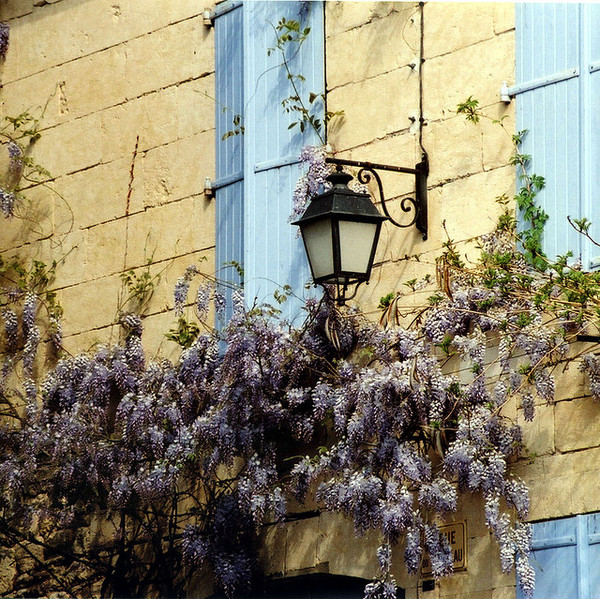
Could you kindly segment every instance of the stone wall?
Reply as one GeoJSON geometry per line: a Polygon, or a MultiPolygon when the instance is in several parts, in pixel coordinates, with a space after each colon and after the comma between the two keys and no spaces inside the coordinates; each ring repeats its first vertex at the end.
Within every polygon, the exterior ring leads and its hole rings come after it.
{"type": "Polygon", "coordinates": [[[28,110],[40,118],[41,137],[33,149],[33,158],[52,173],[51,190],[45,187],[31,190],[25,219],[3,220],[0,232],[0,249],[4,257],[17,252],[46,262],[59,261],[55,286],[65,310],[64,331],[68,351],[87,349],[92,343],[110,339],[123,288],[120,274],[132,268],[138,275],[146,267],[158,283],[145,318],[145,344],[149,350],[171,354],[176,347],[162,336],[173,325],[172,288],[187,265],[196,262],[204,272],[214,273],[214,205],[203,196],[204,177],[214,175],[214,89],[213,29],[204,26],[201,14],[204,5],[194,0],[164,1],[55,0],[50,2],[23,0],[4,0],[0,6],[0,19],[10,25],[10,45],[2,75],[2,115],[11,117],[28,110]]]}
{"type": "MultiPolygon", "coordinates": [[[[55,284],[66,310],[64,323],[67,349],[86,349],[96,340],[107,341],[114,324],[123,271],[148,267],[161,277],[145,322],[147,347],[168,354],[176,348],[162,337],[172,323],[172,286],[187,265],[206,255],[202,270],[214,272],[214,205],[202,195],[203,180],[214,172],[213,37],[202,21],[203,4],[195,0],[54,0],[4,0],[0,7],[0,19],[11,25],[11,44],[3,70],[2,111],[7,116],[46,105],[33,157],[51,171],[54,193],[44,188],[32,189],[28,220],[2,221],[0,251],[6,256],[18,251],[46,261],[61,260],[55,284]]],[[[380,296],[403,289],[403,282],[434,273],[434,262],[447,235],[467,248],[470,239],[491,229],[499,212],[495,198],[513,193],[515,183],[510,135],[486,119],[476,127],[455,112],[458,103],[473,95],[491,118],[503,118],[508,133],[514,129],[514,106],[499,101],[501,81],[514,81],[514,6],[509,3],[425,3],[328,1],[326,5],[326,66],[329,111],[344,110],[344,117],[331,122],[328,142],[339,157],[413,167],[421,158],[421,142],[429,157],[429,238],[425,243],[414,229],[402,230],[385,225],[371,284],[360,291],[358,303],[374,313],[380,296]],[[424,122],[419,132],[420,91],[424,122]],[[423,26],[423,62],[419,53],[423,26]]],[[[523,425],[528,455],[513,468],[530,485],[533,521],[600,510],[598,472],[600,411],[590,398],[581,372],[565,363],[557,371],[557,403],[538,406],[534,423],[524,423],[519,409],[506,411],[523,425]]],[[[374,538],[355,539],[350,523],[327,513],[266,531],[262,559],[267,575],[280,576],[325,572],[370,578],[377,572],[374,538]]],[[[424,593],[417,578],[406,577],[400,550],[394,557],[396,579],[410,598],[505,599],[514,597],[515,576],[501,574],[498,551],[484,524],[481,504],[477,497],[463,501],[454,521],[467,520],[468,569],[424,593]]],[[[410,191],[412,180],[393,175],[383,178],[395,216],[402,193],[410,191]]]]}

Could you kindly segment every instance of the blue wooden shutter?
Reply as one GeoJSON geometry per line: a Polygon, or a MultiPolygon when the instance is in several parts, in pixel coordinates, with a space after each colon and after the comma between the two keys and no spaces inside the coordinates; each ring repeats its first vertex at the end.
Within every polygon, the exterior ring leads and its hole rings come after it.
{"type": "MultiPolygon", "coordinates": [[[[583,84],[584,124],[583,128],[585,136],[583,148],[585,178],[584,185],[584,214],[592,222],[591,233],[593,238],[600,242],[600,199],[599,195],[600,147],[600,4],[583,4],[582,9],[582,23],[584,42],[583,52],[584,56],[583,70],[584,80],[583,84]]],[[[583,263],[593,269],[600,267],[600,248],[587,240],[584,244],[583,263]]]]}
{"type": "Polygon", "coordinates": [[[517,130],[528,130],[522,150],[533,157],[528,171],[545,177],[547,186],[538,197],[540,204],[550,216],[544,232],[544,249],[550,260],[570,249],[576,257],[581,255],[581,239],[567,221],[567,214],[579,219],[582,212],[580,202],[582,196],[581,161],[580,51],[580,6],[572,4],[515,4],[517,41],[516,72],[516,84],[512,91],[517,97],[517,130]]]}
{"type": "MultiPolygon", "coordinates": [[[[517,96],[517,130],[528,130],[522,150],[533,157],[528,171],[545,177],[546,187],[538,197],[540,204],[550,216],[544,235],[544,249],[550,260],[571,250],[576,258],[580,258],[585,269],[595,267],[594,257],[600,256],[600,251],[571,227],[566,216],[578,219],[585,217],[594,222],[595,214],[598,162],[598,103],[599,81],[598,77],[600,12],[597,6],[579,4],[519,3],[515,5],[516,15],[516,83],[510,93],[517,96]]],[[[591,230],[600,232],[600,225],[591,230]]]]}
{"type": "MultiPolygon", "coordinates": [[[[579,599],[577,568],[577,522],[575,517],[566,519],[537,523],[533,525],[533,552],[531,561],[536,575],[536,589],[534,597],[542,599],[553,597],[564,599],[579,599]]],[[[523,599],[523,595],[518,587],[517,592],[517,599],[523,599]]]]}
{"type": "MultiPolygon", "coordinates": [[[[244,263],[244,235],[243,218],[244,196],[243,168],[244,160],[244,138],[243,129],[245,118],[244,112],[243,59],[243,11],[241,2],[225,2],[218,5],[214,16],[215,38],[216,162],[216,181],[212,184],[215,190],[216,212],[216,257],[217,277],[238,286],[241,282],[237,270],[225,264],[232,262],[244,263]]],[[[228,317],[231,313],[231,286],[225,284],[224,288],[228,301],[228,317]]]]}
{"type": "MultiPolygon", "coordinates": [[[[253,1],[244,3],[245,92],[246,98],[244,173],[244,260],[246,301],[250,305],[266,301],[273,304],[273,292],[284,285],[290,285],[298,296],[305,294],[304,285],[311,278],[301,239],[296,236],[296,228],[290,225],[288,219],[291,212],[293,191],[299,175],[298,158],[303,145],[319,145],[319,138],[309,127],[302,134],[298,127],[288,128],[298,115],[284,113],[281,101],[293,94],[285,69],[281,65],[281,55],[275,50],[269,57],[266,50],[275,45],[276,32],[274,28],[282,17],[300,21],[303,27],[312,27],[309,36],[294,55],[295,48],[289,48],[293,57],[289,66],[293,73],[303,75],[307,80],[298,83],[305,98],[311,92],[320,93],[324,91],[324,27],[322,2],[253,1]]],[[[301,302],[291,298],[282,306],[284,316],[297,322],[302,318],[301,302]]]]}
{"type": "MultiPolygon", "coordinates": [[[[558,598],[563,599],[596,599],[600,586],[600,514],[588,514],[533,524],[533,546],[532,561],[536,574],[536,589],[534,597],[540,599],[558,598]]],[[[521,591],[517,588],[517,599],[524,599],[521,591]]]]}

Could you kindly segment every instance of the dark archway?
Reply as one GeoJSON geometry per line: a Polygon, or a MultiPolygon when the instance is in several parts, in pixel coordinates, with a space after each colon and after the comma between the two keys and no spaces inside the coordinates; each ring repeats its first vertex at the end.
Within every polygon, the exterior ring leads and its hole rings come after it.
{"type": "MultiPolygon", "coordinates": [[[[363,599],[365,586],[369,581],[361,578],[346,576],[319,573],[265,580],[261,588],[252,593],[240,595],[238,599],[363,599]]],[[[405,591],[398,587],[396,598],[405,599],[405,591]]],[[[215,596],[211,599],[219,599],[215,596]]]]}

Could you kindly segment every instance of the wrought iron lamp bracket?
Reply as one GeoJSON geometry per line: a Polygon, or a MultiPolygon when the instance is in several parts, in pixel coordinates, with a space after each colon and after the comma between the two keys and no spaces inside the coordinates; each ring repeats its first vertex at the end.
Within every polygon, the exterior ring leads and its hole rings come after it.
{"type": "Polygon", "coordinates": [[[422,161],[413,168],[392,166],[375,163],[328,157],[324,160],[328,163],[336,165],[339,171],[345,166],[359,168],[357,178],[360,183],[367,184],[374,178],[378,188],[379,198],[383,212],[387,216],[391,223],[398,227],[405,228],[415,225],[422,235],[423,240],[427,240],[427,179],[429,172],[429,166],[427,154],[423,153],[422,161]],[[400,203],[401,210],[406,213],[414,212],[412,219],[406,223],[401,223],[392,218],[387,207],[381,179],[377,171],[384,171],[410,174],[415,177],[415,197],[403,197],[400,203]]]}

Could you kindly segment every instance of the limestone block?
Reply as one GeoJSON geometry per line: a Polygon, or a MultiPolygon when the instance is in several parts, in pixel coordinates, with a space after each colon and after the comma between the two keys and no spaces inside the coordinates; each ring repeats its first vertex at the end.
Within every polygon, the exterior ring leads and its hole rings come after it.
{"type": "Polygon", "coordinates": [[[424,50],[426,59],[450,53],[463,48],[494,37],[494,3],[482,3],[439,2],[426,4],[424,14],[425,39],[424,50]]]}
{"type": "Polygon", "coordinates": [[[589,398],[583,398],[570,401],[559,402],[556,406],[556,446],[558,450],[564,452],[600,446],[600,410],[597,402],[589,398]]]}
{"type": "MultiPolygon", "coordinates": [[[[86,259],[84,238],[82,232],[74,231],[70,233],[56,237],[36,241],[32,243],[26,243],[20,246],[8,247],[0,253],[1,259],[10,261],[15,256],[25,265],[30,265],[33,260],[38,260],[50,267],[53,261],[57,262],[55,279],[50,283],[50,288],[57,288],[74,284],[85,280],[85,265],[86,259]]],[[[0,236],[0,245],[3,240],[0,236]]]]}
{"type": "Polygon", "coordinates": [[[151,255],[156,262],[214,246],[214,206],[201,195],[188,198],[165,205],[156,207],[130,217],[129,230],[136,233],[129,238],[126,268],[132,268],[144,264],[151,255]]]}
{"type": "Polygon", "coordinates": [[[458,503],[458,508],[455,514],[452,514],[447,517],[447,521],[466,521],[467,539],[485,537],[489,534],[489,532],[485,522],[484,501],[482,497],[479,493],[475,494],[459,494],[458,503]]]}
{"type": "MultiPolygon", "coordinates": [[[[138,136],[141,138],[146,130],[147,122],[143,117],[143,106],[139,103],[133,102],[116,106],[98,113],[100,121],[101,133],[100,137],[102,162],[106,163],[127,156],[132,160],[138,136]],[[122,123],[128,123],[132,126],[124,127],[122,123]]],[[[162,139],[160,143],[166,143],[162,139]]]]}
{"type": "Polygon", "coordinates": [[[339,151],[354,147],[402,130],[408,130],[411,124],[409,118],[418,106],[418,79],[416,73],[407,66],[372,78],[367,80],[349,84],[332,90],[328,93],[328,109],[333,111],[344,110],[344,124],[337,130],[330,131],[330,143],[339,151]]]}
{"type": "MultiPolygon", "coordinates": [[[[445,220],[449,238],[458,241],[487,233],[494,229],[503,208],[495,201],[512,183],[512,167],[505,168],[483,173],[479,173],[467,178],[452,182],[440,188],[440,199],[433,197],[430,204],[434,204],[432,218],[429,225],[432,231],[441,231],[441,223],[445,220]],[[441,221],[436,221],[436,215],[441,221]]],[[[473,258],[479,255],[478,250],[473,250],[468,257],[473,258]]]]}
{"type": "Polygon", "coordinates": [[[2,226],[0,230],[0,250],[20,247],[39,239],[46,237],[52,233],[52,199],[46,190],[38,188],[34,191],[27,192],[25,201],[17,201],[15,213],[23,218],[18,218],[5,219],[2,214],[2,226]]]}
{"type": "Polygon", "coordinates": [[[62,342],[63,348],[72,355],[91,350],[101,345],[109,345],[117,341],[121,332],[121,327],[118,325],[107,325],[94,330],[82,332],[71,331],[67,330],[62,342]]]}
{"type": "Polygon", "coordinates": [[[416,596],[420,599],[424,597],[428,599],[440,599],[441,595],[441,587],[442,581],[434,581],[434,589],[430,591],[427,591],[427,595],[424,595],[421,589],[422,581],[418,580],[418,585],[416,591],[416,596]]]}
{"type": "Polygon", "coordinates": [[[120,300],[121,309],[126,312],[136,312],[148,317],[164,313],[167,309],[167,305],[166,297],[173,294],[173,287],[168,288],[164,281],[164,276],[170,265],[171,261],[163,263],[149,263],[138,268],[126,270],[119,275],[132,275],[133,279],[138,281],[142,280],[144,276],[149,276],[150,282],[148,292],[140,296],[135,289],[131,290],[125,283],[120,293],[120,300]]]}
{"type": "Polygon", "coordinates": [[[458,178],[483,171],[483,151],[484,139],[481,127],[468,122],[461,114],[453,117],[433,122],[426,128],[424,142],[429,155],[430,165],[430,176],[427,184],[432,185],[441,182],[452,181],[458,178]]]}
{"type": "Polygon", "coordinates": [[[467,565],[468,569],[465,573],[457,572],[452,576],[440,582],[440,597],[452,597],[460,593],[471,593],[485,591],[492,588],[492,560],[497,557],[492,550],[492,539],[489,534],[479,537],[474,537],[467,531],[468,536],[467,543],[467,565]]]}
{"type": "Polygon", "coordinates": [[[496,2],[493,4],[494,14],[494,32],[498,34],[515,29],[515,9],[514,4],[505,2],[496,2]]]}
{"type": "Polygon", "coordinates": [[[141,164],[140,175],[142,182],[142,195],[138,198],[143,204],[135,204],[132,209],[137,210],[161,204],[203,192],[205,177],[214,177],[214,132],[209,131],[165,145],[158,147],[143,154],[141,164]]]}
{"type": "Polygon", "coordinates": [[[556,369],[554,373],[555,377],[555,397],[556,401],[566,400],[583,397],[589,394],[587,375],[581,372],[578,368],[576,364],[567,361],[556,369]]]}
{"type": "Polygon", "coordinates": [[[167,339],[165,336],[176,323],[174,316],[172,312],[164,312],[159,314],[155,314],[144,317],[143,322],[144,330],[142,338],[142,343],[148,359],[167,359],[174,363],[176,362],[181,354],[181,348],[175,343],[167,339]]]}
{"type": "MultiPolygon", "coordinates": [[[[361,287],[355,301],[367,312],[373,312],[373,318],[379,318],[380,313],[377,308],[381,297],[396,291],[405,292],[409,289],[403,284],[412,279],[420,279],[430,271],[429,265],[423,262],[409,261],[401,261],[397,262],[386,262],[373,268],[369,284],[361,287]]],[[[401,303],[400,309],[403,314],[413,314],[408,321],[409,322],[414,318],[414,309],[424,307],[427,303],[427,297],[432,294],[432,289],[426,289],[417,293],[408,293],[401,303]]]]}
{"type": "Polygon", "coordinates": [[[292,573],[296,571],[314,567],[319,563],[317,557],[319,544],[321,539],[322,533],[319,526],[319,518],[311,518],[290,523],[286,525],[285,558],[285,563],[284,568],[286,573],[292,573]]]}
{"type": "Polygon", "coordinates": [[[57,262],[55,279],[51,284],[51,288],[61,288],[80,283],[87,279],[87,257],[84,231],[74,230],[36,243],[31,246],[35,253],[33,257],[40,260],[49,266],[53,261],[57,262]]]}
{"type": "Polygon", "coordinates": [[[128,83],[127,90],[127,97],[137,97],[142,94],[194,78],[214,71],[214,61],[212,40],[203,24],[201,16],[175,24],[157,32],[133,39],[127,42],[127,59],[125,76],[128,83]]]}
{"type": "MultiPolygon", "coordinates": [[[[36,142],[34,156],[37,161],[50,171],[54,177],[64,174],[78,171],[127,156],[131,157],[135,147],[137,133],[134,128],[123,127],[123,122],[128,120],[130,112],[136,109],[135,105],[130,107],[122,106],[87,116],[72,122],[68,122],[43,132],[40,140],[36,142]]],[[[214,171],[214,134],[210,131],[192,137],[188,141],[187,153],[181,154],[190,160],[190,168],[182,168],[180,156],[172,156],[173,164],[178,166],[177,184],[181,185],[189,182],[191,177],[196,182],[200,176],[196,170],[198,164],[204,163],[209,174],[214,171]]],[[[202,186],[195,184],[193,190],[195,192],[202,188],[204,179],[202,177],[202,186]]],[[[181,145],[170,150],[182,150],[181,145]]]]}
{"type": "Polygon", "coordinates": [[[131,123],[131,127],[140,133],[140,150],[148,150],[173,141],[190,137],[203,132],[214,130],[214,120],[215,108],[214,101],[203,95],[204,90],[209,94],[214,84],[213,76],[163,89],[135,100],[127,104],[125,118],[131,123]],[[135,105],[129,113],[132,104],[135,105]]]}
{"type": "Polygon", "coordinates": [[[215,82],[214,74],[209,74],[199,79],[177,85],[176,105],[174,109],[177,116],[177,138],[183,138],[207,131],[214,130],[216,107],[213,99],[215,82]]]}
{"type": "MultiPolygon", "coordinates": [[[[376,550],[380,543],[379,535],[372,533],[368,533],[363,537],[356,537],[353,524],[350,519],[331,513],[322,513],[319,519],[320,542],[318,547],[317,558],[318,563],[329,563],[329,573],[334,574],[341,574],[369,579],[377,575],[378,569],[376,554],[376,550]]],[[[402,586],[401,578],[396,580],[402,586]]]]}
{"type": "Polygon", "coordinates": [[[374,21],[370,21],[363,25],[331,36],[327,40],[327,84],[330,89],[347,83],[360,81],[414,63],[418,69],[418,57],[414,54],[419,45],[419,19],[412,4],[398,4],[399,9],[390,13],[383,18],[374,21]]]}
{"type": "Polygon", "coordinates": [[[342,0],[336,0],[335,2],[329,1],[325,3],[325,11],[326,35],[331,36],[339,33],[385,17],[400,7],[402,8],[409,3],[389,2],[345,2],[342,0]]]}
{"type": "Polygon", "coordinates": [[[280,575],[285,572],[286,538],[286,530],[278,526],[269,526],[263,528],[259,545],[259,562],[261,567],[261,571],[267,576],[280,575]]]}
{"type": "Polygon", "coordinates": [[[188,581],[187,590],[187,596],[199,599],[206,599],[215,595],[216,594],[214,575],[207,563],[206,563],[199,569],[192,572],[188,581]]]}
{"type": "Polygon", "coordinates": [[[600,448],[591,448],[581,452],[577,452],[569,455],[570,460],[573,472],[577,475],[588,473],[594,473],[600,470],[600,448]]]}
{"type": "MultiPolygon", "coordinates": [[[[11,42],[19,46],[18,60],[7,60],[5,77],[7,81],[23,77],[32,72],[46,69],[111,47],[130,39],[154,32],[161,34],[168,25],[183,22],[200,14],[204,8],[193,0],[182,0],[165,4],[159,0],[146,0],[142,3],[129,0],[90,0],[83,2],[76,0],[63,0],[58,3],[33,9],[12,25],[11,42]]],[[[212,35],[211,29],[203,27],[200,20],[201,39],[209,39],[212,35]]],[[[19,0],[13,4],[31,5],[30,0],[19,0]]]]}
{"type": "Polygon", "coordinates": [[[64,105],[61,105],[61,98],[64,98],[64,88],[66,84],[63,74],[60,69],[51,69],[45,71],[41,71],[23,78],[7,82],[3,79],[2,95],[3,103],[3,114],[7,116],[15,116],[27,110],[34,116],[39,118],[42,114],[42,107],[46,107],[40,127],[54,126],[67,120],[69,114],[64,111],[64,105]]]}
{"type": "Polygon", "coordinates": [[[185,136],[214,127],[214,81],[212,76],[204,76],[181,84],[176,80],[165,88],[161,87],[158,91],[143,89],[129,97],[129,84],[125,77],[128,54],[126,45],[122,44],[98,53],[32,75],[4,85],[3,92],[6,114],[20,113],[24,106],[36,107],[48,102],[41,125],[46,128],[102,110],[108,109],[129,124],[128,129],[134,128],[142,136],[142,147],[146,149],[175,138],[185,136]]]}
{"type": "MultiPolygon", "coordinates": [[[[384,223],[382,228],[375,258],[375,262],[378,263],[390,260],[397,261],[404,259],[408,256],[420,255],[428,250],[431,244],[423,240],[421,232],[414,227],[404,228],[399,228],[390,223],[384,223]]],[[[402,212],[400,199],[392,199],[386,202],[388,209],[393,218],[398,222],[403,223],[409,222],[414,215],[412,212],[406,215],[402,212]]]]}
{"type": "Polygon", "coordinates": [[[503,588],[513,589],[514,594],[515,581],[515,573],[513,569],[508,572],[503,572],[500,556],[500,549],[495,539],[490,534],[490,539],[491,549],[489,559],[491,563],[492,577],[492,589],[503,588]]]}
{"type": "Polygon", "coordinates": [[[532,502],[529,517],[533,520],[554,518],[567,516],[575,513],[574,505],[573,498],[574,500],[575,482],[572,476],[559,476],[555,477],[547,477],[543,480],[536,480],[528,483],[532,502]]]}
{"type": "Polygon", "coordinates": [[[516,591],[515,590],[515,584],[507,585],[508,586],[494,588],[492,591],[491,599],[514,599],[516,591]]]}
{"type": "Polygon", "coordinates": [[[121,281],[117,274],[58,290],[58,299],[65,308],[63,323],[63,329],[65,336],[89,331],[110,325],[115,321],[118,307],[118,297],[121,286],[121,281]]]}
{"type": "Polygon", "coordinates": [[[108,160],[103,160],[102,150],[106,133],[101,128],[101,113],[96,113],[72,122],[68,122],[47,130],[42,130],[40,139],[36,142],[34,152],[34,159],[43,166],[55,177],[87,168],[108,160]]]}
{"type": "Polygon", "coordinates": [[[425,243],[421,242],[421,261],[433,262],[439,253],[446,234],[443,226],[445,221],[448,236],[459,244],[461,253],[471,260],[479,256],[480,251],[473,242],[464,243],[474,237],[491,231],[495,226],[500,210],[495,201],[496,192],[501,192],[505,181],[498,170],[490,173],[481,173],[464,179],[460,179],[431,190],[428,195],[428,218],[429,238],[425,243]]]}
{"type": "MultiPolygon", "coordinates": [[[[55,198],[55,220],[59,231],[67,226],[85,228],[115,219],[126,215],[128,190],[132,160],[132,153],[120,159],[61,177],[52,184],[64,199],[55,198]]],[[[134,180],[130,207],[135,201],[134,197],[138,190],[140,179],[138,175],[141,159],[139,154],[134,166],[134,180]]]]}
{"type": "Polygon", "coordinates": [[[125,266],[125,260],[130,238],[138,233],[134,229],[130,230],[127,224],[127,219],[123,218],[94,226],[86,231],[87,263],[88,278],[93,279],[122,271],[125,266]]]}
{"type": "MultiPolygon", "coordinates": [[[[450,594],[446,595],[440,593],[440,598],[447,599],[491,599],[492,590],[470,592],[469,591],[450,594]]],[[[445,582],[443,580],[442,584],[445,582]]]]}
{"type": "Polygon", "coordinates": [[[514,114],[514,103],[508,106],[504,103],[500,102],[485,108],[485,113],[492,119],[501,119],[507,117],[502,120],[503,127],[487,118],[482,119],[476,127],[480,127],[483,141],[482,148],[482,161],[484,170],[489,170],[503,167],[509,164],[509,160],[515,151],[514,145],[512,141],[512,134],[515,129],[514,114]]]}
{"type": "MultiPolygon", "coordinates": [[[[50,77],[57,87],[54,99],[57,103],[55,117],[57,121],[75,118],[89,114],[124,101],[126,97],[127,81],[125,77],[126,64],[128,59],[125,45],[120,45],[95,54],[86,56],[68,63],[43,72],[16,83],[17,87],[23,82],[27,82],[31,79],[42,79],[50,77]]],[[[53,118],[50,113],[49,119],[53,118]]]]}
{"type": "Polygon", "coordinates": [[[518,416],[517,423],[521,426],[523,434],[523,442],[528,455],[540,455],[554,453],[555,449],[555,435],[554,414],[555,406],[551,405],[540,405],[535,408],[535,415],[533,421],[529,422],[524,420],[522,410],[518,410],[518,416]]]}
{"type": "Polygon", "coordinates": [[[574,513],[586,513],[600,511],[600,469],[597,468],[595,471],[586,473],[578,476],[574,474],[572,506],[574,513]]]}
{"type": "MultiPolygon", "coordinates": [[[[368,144],[342,152],[335,152],[336,157],[360,161],[366,161],[387,165],[412,167],[421,161],[421,152],[416,135],[400,134],[372,140],[368,144]]],[[[403,186],[407,183],[414,188],[414,176],[409,174],[386,173],[380,170],[380,174],[384,179],[384,189],[386,197],[392,197],[398,186],[403,186]]],[[[376,186],[371,184],[370,192],[377,200],[376,186]]],[[[338,150],[334,147],[334,151],[338,150]]]]}
{"type": "Polygon", "coordinates": [[[481,107],[487,107],[499,101],[499,89],[503,80],[510,80],[514,75],[514,36],[512,31],[447,54],[426,60],[423,66],[424,80],[424,109],[426,116],[430,122],[456,113],[456,106],[470,96],[478,99],[481,107]]]}
{"type": "Polygon", "coordinates": [[[33,0],[6,0],[0,4],[0,20],[4,22],[17,18],[32,12],[33,8],[33,0]]]}
{"type": "MultiPolygon", "coordinates": [[[[547,519],[555,517],[562,517],[573,513],[573,507],[572,498],[575,480],[567,465],[567,470],[551,466],[551,461],[555,460],[557,456],[553,456],[546,458],[537,458],[533,463],[519,469],[519,473],[529,488],[531,502],[529,518],[533,520],[547,519]]],[[[561,466],[566,465],[561,460],[561,466]]]]}

